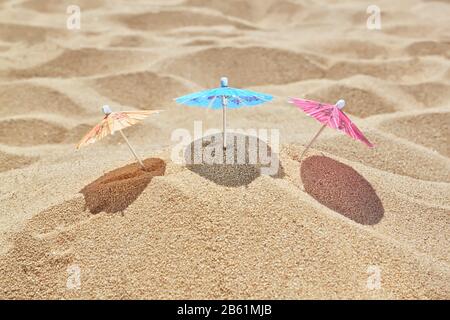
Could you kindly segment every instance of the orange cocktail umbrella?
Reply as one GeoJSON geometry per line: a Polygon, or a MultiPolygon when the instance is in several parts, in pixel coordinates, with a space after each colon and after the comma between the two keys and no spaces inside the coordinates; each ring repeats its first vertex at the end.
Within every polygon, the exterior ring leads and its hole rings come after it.
{"type": "Polygon", "coordinates": [[[151,115],[159,112],[162,110],[152,110],[113,112],[109,106],[105,105],[102,109],[105,116],[102,121],[91,130],[80,142],[77,146],[77,150],[86,145],[94,143],[110,134],[114,134],[115,132],[119,132],[123,138],[134,156],[143,169],[146,169],[142,161],[139,157],[134,149],[129,142],[122,129],[126,128],[138,123],[142,120],[151,115]]]}

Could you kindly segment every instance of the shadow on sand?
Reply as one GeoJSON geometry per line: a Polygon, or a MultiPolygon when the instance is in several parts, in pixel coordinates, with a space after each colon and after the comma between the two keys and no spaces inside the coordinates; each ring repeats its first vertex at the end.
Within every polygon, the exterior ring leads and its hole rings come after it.
{"type": "Polygon", "coordinates": [[[309,194],[322,204],[333,210],[358,223],[365,225],[373,225],[379,223],[384,214],[384,209],[381,201],[370,183],[354,169],[347,165],[325,156],[312,156],[301,162],[301,177],[305,190],[309,194]]]}
{"type": "Polygon", "coordinates": [[[164,175],[166,166],[165,162],[161,159],[157,158],[144,159],[144,164],[147,170],[143,170],[137,163],[131,164],[117,169],[107,173],[82,189],[80,192],[84,195],[86,206],[93,215],[102,212],[112,213],[122,212],[130,206],[141,194],[155,176],[160,176],[164,175]]]}
{"type": "Polygon", "coordinates": [[[284,176],[284,170],[280,163],[278,156],[265,142],[254,136],[246,135],[235,133],[229,133],[227,136],[227,147],[224,151],[222,147],[223,142],[222,134],[218,134],[210,135],[194,141],[185,149],[184,156],[186,163],[186,167],[193,172],[217,184],[228,187],[237,187],[249,184],[262,174],[266,174],[276,178],[280,178],[284,176]]]}

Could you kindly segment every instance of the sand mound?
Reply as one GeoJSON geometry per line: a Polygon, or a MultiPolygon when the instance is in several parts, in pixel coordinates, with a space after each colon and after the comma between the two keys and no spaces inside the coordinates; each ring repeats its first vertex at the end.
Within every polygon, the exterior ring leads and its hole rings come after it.
{"type": "Polygon", "coordinates": [[[405,50],[408,54],[415,56],[419,56],[434,55],[450,57],[450,42],[425,41],[418,41],[414,42],[406,47],[405,50]]]}
{"type": "Polygon", "coordinates": [[[301,54],[279,49],[260,47],[237,48],[229,47],[214,48],[198,51],[166,62],[162,67],[164,71],[178,75],[187,79],[191,79],[204,87],[218,86],[220,77],[225,76],[229,76],[230,86],[242,87],[269,84],[281,84],[303,80],[322,77],[323,73],[320,67],[301,54]]]}
{"type": "Polygon", "coordinates": [[[61,13],[66,12],[68,5],[76,5],[80,7],[82,11],[86,10],[90,10],[98,8],[104,5],[106,1],[100,0],[76,0],[68,2],[57,0],[48,0],[44,1],[36,0],[30,0],[22,3],[21,6],[28,9],[34,10],[39,12],[52,13],[61,13]]]}
{"type": "Polygon", "coordinates": [[[360,224],[371,225],[378,223],[382,218],[384,213],[384,209],[380,199],[371,185],[368,181],[351,167],[330,158],[322,156],[313,156],[303,160],[301,164],[301,178],[306,192],[307,192],[318,201],[333,210],[336,211],[360,224]]]}
{"type": "Polygon", "coordinates": [[[22,84],[6,85],[0,87],[0,117],[33,113],[48,113],[66,115],[78,115],[83,113],[83,109],[65,95],[51,88],[33,84],[26,83],[22,84]]]}
{"type": "Polygon", "coordinates": [[[95,80],[94,85],[95,89],[100,93],[124,105],[131,106],[143,109],[162,109],[168,104],[172,102],[173,98],[182,95],[190,90],[178,80],[170,76],[159,75],[152,72],[138,72],[140,73],[123,74],[115,76],[100,78],[95,80]],[[123,89],[117,90],[118,87],[123,89]]]}
{"type": "Polygon", "coordinates": [[[420,144],[437,151],[445,156],[450,157],[450,152],[448,144],[448,141],[450,129],[450,112],[444,113],[430,113],[411,116],[407,116],[386,121],[382,123],[380,127],[385,130],[398,136],[411,141],[415,143],[420,144]]]}
{"type": "Polygon", "coordinates": [[[208,14],[198,11],[194,11],[190,12],[185,10],[179,9],[181,10],[167,10],[156,12],[150,12],[134,15],[129,15],[129,14],[116,17],[117,20],[123,23],[128,27],[132,29],[151,31],[158,30],[163,31],[180,28],[200,26],[219,26],[223,25],[228,26],[232,26],[236,28],[249,30],[250,29],[255,29],[251,25],[220,15],[208,13],[208,14]]]}
{"type": "Polygon", "coordinates": [[[4,24],[0,24],[0,39],[5,42],[13,42],[11,43],[20,42],[25,42],[29,44],[33,44],[45,41],[49,37],[54,37],[60,34],[60,31],[57,29],[48,28],[39,26],[31,26],[15,24],[4,24]]]}
{"type": "Polygon", "coordinates": [[[39,159],[36,157],[29,157],[20,155],[14,155],[9,153],[1,152],[0,150],[0,172],[8,171],[9,170],[22,168],[27,166],[37,161],[39,159]]]}
{"type": "Polygon", "coordinates": [[[428,181],[433,181],[450,182],[450,177],[448,174],[450,167],[450,163],[446,160],[426,152],[422,150],[418,150],[411,146],[373,132],[364,132],[367,137],[376,147],[369,150],[365,145],[342,134],[326,140],[318,141],[314,148],[326,151],[333,154],[355,161],[361,162],[373,167],[393,173],[428,181]],[[428,170],[417,170],[418,166],[424,168],[428,170]]]}
{"type": "Polygon", "coordinates": [[[262,178],[247,188],[218,189],[212,183],[192,185],[199,182],[192,173],[186,172],[170,178],[155,180],[123,216],[101,214],[87,218],[83,211],[83,203],[77,198],[50,208],[30,219],[24,229],[14,236],[12,248],[0,263],[0,286],[9,290],[2,292],[2,297],[115,298],[223,298],[227,297],[263,299],[275,296],[285,298],[303,297],[316,298],[323,296],[331,298],[350,297],[371,298],[373,293],[366,288],[368,266],[377,265],[383,270],[383,289],[373,297],[414,297],[418,298],[443,297],[442,287],[448,279],[441,264],[414,254],[407,248],[396,245],[381,237],[365,233],[344,221],[334,218],[307,205],[298,194],[286,189],[267,182],[272,180],[262,178]],[[80,271],[81,281],[79,290],[70,290],[67,285],[73,284],[67,276],[80,271]],[[399,269],[408,286],[398,286],[399,269]],[[323,276],[332,272],[334,282],[323,276]]]}
{"type": "Polygon", "coordinates": [[[44,144],[53,144],[60,143],[64,140],[67,129],[57,124],[38,119],[12,119],[0,121],[0,143],[17,146],[30,146],[44,144]]]}
{"type": "Polygon", "coordinates": [[[426,107],[430,107],[439,106],[447,104],[450,100],[450,86],[444,83],[434,82],[425,82],[423,83],[407,85],[400,85],[399,87],[409,94],[413,96],[417,101],[421,103],[426,107]]]}
{"type": "Polygon", "coordinates": [[[25,69],[17,69],[10,72],[11,76],[18,77],[68,77],[87,76],[101,74],[113,73],[114,71],[133,66],[143,64],[147,65],[155,56],[144,52],[139,52],[108,50],[101,50],[90,48],[77,50],[67,49],[55,59],[38,66],[25,69]]]}
{"type": "Polygon", "coordinates": [[[155,176],[160,176],[164,175],[166,165],[163,160],[154,158],[144,160],[144,165],[148,169],[144,170],[137,164],[132,164],[115,170],[106,174],[90,184],[83,188],[80,192],[84,195],[87,207],[91,213],[96,214],[102,212],[112,213],[124,211],[129,205],[135,201],[148,185],[155,176]]]}
{"type": "Polygon", "coordinates": [[[345,112],[361,117],[368,117],[376,114],[389,113],[395,111],[394,106],[384,98],[369,90],[362,89],[343,85],[331,85],[306,94],[306,98],[319,101],[325,101],[333,104],[340,99],[345,98],[346,103],[345,112]]]}

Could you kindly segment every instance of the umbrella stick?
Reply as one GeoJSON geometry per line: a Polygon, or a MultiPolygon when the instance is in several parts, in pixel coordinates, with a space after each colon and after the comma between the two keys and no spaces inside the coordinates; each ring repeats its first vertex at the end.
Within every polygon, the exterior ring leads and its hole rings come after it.
{"type": "Polygon", "coordinates": [[[129,148],[132,153],[137,160],[141,167],[145,170],[147,168],[144,165],[142,161],[138,156],[136,152],[129,142],[127,138],[123,132],[122,130],[119,130],[122,136],[129,148]]]}
{"type": "Polygon", "coordinates": [[[226,111],[227,105],[226,98],[223,98],[222,102],[223,108],[223,147],[225,150],[226,146],[226,111]]]}
{"type": "Polygon", "coordinates": [[[302,154],[301,154],[299,162],[303,159],[303,157],[314,142],[319,136],[326,127],[326,125],[323,125],[320,129],[308,144],[302,154]]]}

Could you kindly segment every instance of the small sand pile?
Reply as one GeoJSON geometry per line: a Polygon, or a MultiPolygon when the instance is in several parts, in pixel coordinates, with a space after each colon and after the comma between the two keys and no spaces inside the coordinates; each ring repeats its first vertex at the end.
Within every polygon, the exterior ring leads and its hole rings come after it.
{"type": "Polygon", "coordinates": [[[113,213],[123,211],[132,203],[137,199],[155,176],[160,176],[164,175],[166,166],[165,162],[158,158],[149,158],[144,161],[144,164],[147,169],[143,170],[137,163],[131,164],[107,173],[95,181],[83,188],[80,192],[84,195],[87,207],[91,213],[95,214],[103,212],[113,213]]]}

